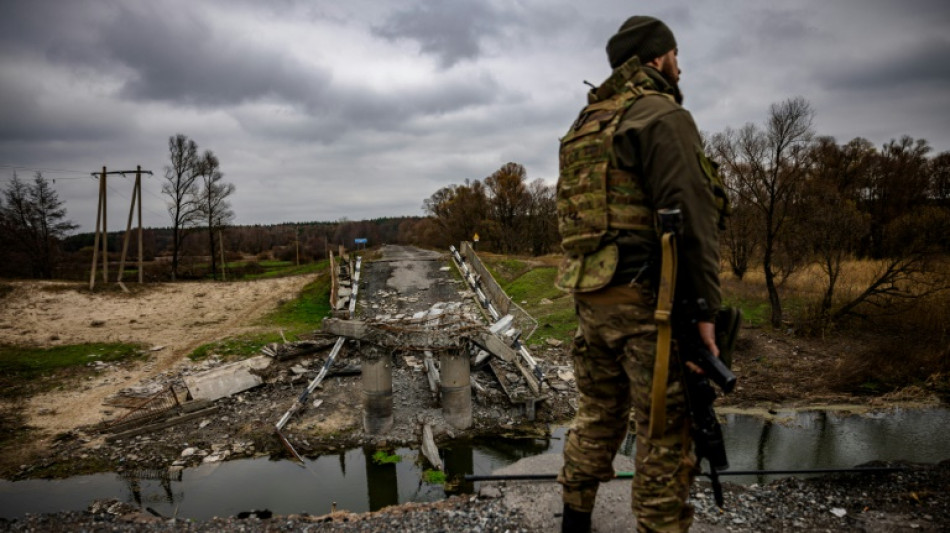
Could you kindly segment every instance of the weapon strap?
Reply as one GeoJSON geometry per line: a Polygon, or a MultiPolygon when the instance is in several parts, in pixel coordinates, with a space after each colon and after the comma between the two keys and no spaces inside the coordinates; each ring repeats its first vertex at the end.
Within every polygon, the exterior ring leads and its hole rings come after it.
{"type": "Polygon", "coordinates": [[[665,429],[666,423],[666,396],[668,383],[670,355],[672,339],[671,315],[672,311],[676,276],[677,258],[674,233],[667,232],[662,235],[662,261],[657,306],[654,315],[658,330],[656,354],[653,375],[649,432],[650,438],[659,438],[665,429]]]}

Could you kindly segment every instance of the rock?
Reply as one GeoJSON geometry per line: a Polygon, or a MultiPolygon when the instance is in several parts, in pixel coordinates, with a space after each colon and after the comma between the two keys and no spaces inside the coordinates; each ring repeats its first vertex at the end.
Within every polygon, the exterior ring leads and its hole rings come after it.
{"type": "Polygon", "coordinates": [[[546,344],[553,347],[558,347],[562,346],[563,342],[561,340],[548,337],[545,341],[546,344]]]}
{"type": "Polygon", "coordinates": [[[195,448],[193,447],[189,447],[187,448],[181,452],[181,457],[186,458],[184,457],[189,457],[196,454],[199,451],[195,448]]]}
{"type": "Polygon", "coordinates": [[[502,497],[500,489],[494,486],[483,486],[479,491],[479,497],[489,499],[496,499],[502,497]]]}

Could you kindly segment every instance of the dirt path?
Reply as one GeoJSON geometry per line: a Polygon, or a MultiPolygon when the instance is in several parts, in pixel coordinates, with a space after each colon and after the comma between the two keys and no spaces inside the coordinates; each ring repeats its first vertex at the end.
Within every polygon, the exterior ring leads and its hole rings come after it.
{"type": "Polygon", "coordinates": [[[141,343],[154,351],[147,362],[100,374],[74,389],[50,392],[31,398],[25,407],[28,424],[52,435],[80,426],[101,421],[102,400],[124,388],[138,383],[150,376],[190,362],[185,357],[201,344],[230,336],[262,329],[254,323],[281,302],[292,299],[314,276],[296,276],[284,278],[246,282],[194,282],[170,284],[150,284],[129,294],[107,291],[91,292],[74,283],[48,282],[30,282],[14,283],[15,289],[4,298],[0,314],[0,343],[18,345],[50,346],[94,342],[118,342],[141,343]]]}

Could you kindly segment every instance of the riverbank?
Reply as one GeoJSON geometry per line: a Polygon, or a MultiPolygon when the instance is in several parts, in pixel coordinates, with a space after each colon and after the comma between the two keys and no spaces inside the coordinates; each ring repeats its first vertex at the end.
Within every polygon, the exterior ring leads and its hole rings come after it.
{"type": "MultiPolygon", "coordinates": [[[[98,367],[95,375],[80,382],[74,390],[60,388],[45,396],[59,399],[59,404],[29,399],[22,448],[13,443],[4,448],[4,476],[8,479],[54,478],[90,472],[174,471],[243,458],[288,457],[273,433],[273,426],[321,367],[329,346],[299,357],[273,361],[268,369],[260,372],[261,386],[214,402],[214,410],[172,427],[121,438],[107,438],[68,413],[81,408],[96,421],[121,415],[120,408],[104,406],[96,399],[117,391],[135,388],[144,392],[182,387],[185,378],[217,368],[224,362],[214,357],[192,363],[183,357],[199,336],[192,333],[179,339],[166,335],[146,343],[154,349],[146,362],[98,367]]],[[[354,446],[387,449],[404,445],[417,446],[423,425],[430,424],[439,446],[465,435],[523,436],[541,435],[550,424],[563,424],[573,416],[576,401],[567,347],[548,342],[534,350],[545,371],[552,396],[538,405],[536,422],[528,423],[520,406],[510,404],[487,370],[473,374],[486,391],[474,393],[473,428],[462,432],[446,424],[428,389],[415,354],[403,353],[394,356],[394,428],[386,437],[367,436],[361,431],[360,378],[347,370],[359,363],[358,347],[347,348],[339,359],[339,375],[325,381],[304,411],[289,424],[285,434],[299,452],[308,457],[340,453],[354,446]]],[[[280,530],[332,524],[354,531],[450,530],[546,531],[557,518],[557,484],[543,486],[543,497],[555,507],[544,512],[542,522],[532,521],[531,512],[544,508],[535,499],[509,503],[509,496],[530,495],[531,484],[509,484],[492,487],[480,485],[476,496],[453,497],[433,504],[408,504],[371,513],[260,518],[232,516],[198,521],[176,520],[150,515],[147,504],[94,503],[87,511],[49,514],[0,523],[4,529],[74,530],[98,524],[119,530],[149,528],[173,530],[280,530]]],[[[778,332],[745,327],[734,365],[741,382],[735,394],[720,400],[721,413],[749,411],[770,419],[788,410],[830,405],[851,412],[893,405],[940,405],[940,397],[928,387],[910,387],[892,394],[856,396],[839,391],[834,382],[842,351],[857,349],[852,339],[803,339],[778,332]]],[[[848,521],[879,509],[909,517],[924,530],[933,522],[946,524],[946,501],[931,495],[947,490],[945,466],[921,466],[917,475],[882,480],[894,487],[866,496],[864,504],[842,499],[849,489],[832,479],[833,486],[796,485],[794,480],[728,489],[736,497],[736,515],[700,508],[698,524],[721,530],[754,531],[762,524],[752,515],[771,514],[778,528],[827,530],[831,509],[845,509],[848,521]]],[[[438,302],[458,300],[471,309],[476,305],[461,282],[442,268],[444,257],[416,253],[366,268],[359,307],[363,316],[418,312],[438,302]]],[[[256,317],[266,307],[294,296],[255,283],[240,286],[248,301],[229,300],[224,310],[200,302],[216,300],[209,291],[229,291],[228,285],[210,284],[206,287],[174,287],[174,292],[197,290],[190,305],[199,317],[176,317],[175,307],[148,315],[178,318],[187,332],[201,331],[201,339],[251,326],[250,308],[256,317]]],[[[29,315],[28,329],[11,314],[7,333],[21,336],[60,327],[57,342],[67,338],[62,317],[74,315],[62,306],[84,294],[60,290],[34,292],[34,303],[17,302],[29,315]]],[[[127,304],[138,310],[143,303],[121,295],[96,295],[95,306],[86,301],[79,309],[94,314],[109,305],[127,304]]],[[[628,498],[617,497],[603,509],[621,521],[629,515],[628,498]]],[[[124,326],[116,318],[115,331],[135,336],[145,321],[136,318],[124,326]]],[[[105,330],[88,314],[75,327],[92,335],[105,330]]],[[[697,502],[711,502],[701,482],[694,496],[697,502]]],[[[148,305],[157,306],[170,299],[162,295],[148,305]]]]}
{"type": "MultiPolygon", "coordinates": [[[[725,482],[726,508],[721,511],[715,507],[709,482],[697,482],[691,496],[697,512],[692,531],[701,533],[736,532],[795,531],[945,532],[950,522],[950,460],[936,465],[888,464],[908,470],[883,474],[838,474],[808,479],[788,478],[764,485],[740,486],[725,482]]],[[[483,484],[477,495],[455,496],[435,503],[410,503],[361,514],[341,512],[318,516],[304,515],[272,516],[267,512],[255,512],[197,522],[157,516],[138,506],[114,500],[94,502],[86,511],[33,515],[14,521],[0,519],[0,530],[22,532],[122,531],[185,532],[236,531],[258,532],[294,531],[375,532],[510,532],[539,533],[559,530],[560,492],[557,484],[546,482],[499,482],[483,484]]],[[[628,481],[616,481],[602,485],[593,519],[593,531],[601,533],[632,531],[628,481]]],[[[544,462],[528,461],[528,465],[514,465],[506,470],[526,472],[539,468],[550,469],[544,462]]]]}

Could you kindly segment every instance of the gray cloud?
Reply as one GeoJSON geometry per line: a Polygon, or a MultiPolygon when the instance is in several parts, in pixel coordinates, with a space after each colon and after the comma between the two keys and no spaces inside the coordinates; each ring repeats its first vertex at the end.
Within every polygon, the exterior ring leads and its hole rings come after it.
{"type": "MultiPolygon", "coordinates": [[[[9,167],[64,169],[57,184],[72,218],[85,226],[95,218],[96,190],[87,173],[98,168],[148,168],[158,174],[145,182],[146,225],[168,225],[159,184],[169,136],[181,131],[220,156],[225,179],[238,185],[233,204],[240,224],[419,214],[422,201],[442,186],[486,177],[509,160],[524,164],[530,178],[556,179],[558,141],[585,101],[584,79],[597,83],[610,74],[603,48],[607,39],[630,14],[653,14],[668,22],[679,40],[686,105],[702,129],[711,133],[765,119],[770,104],[802,94],[816,109],[816,131],[845,141],[862,135],[878,145],[904,134],[929,139],[937,152],[950,149],[950,128],[941,111],[950,106],[947,28],[950,24],[950,5],[944,1],[810,0],[781,5],[745,0],[719,4],[674,0],[643,10],[624,0],[596,0],[582,5],[561,0],[483,0],[390,2],[367,0],[341,2],[226,0],[131,2],[120,0],[3,0],[0,9],[0,188],[10,176],[9,167]]],[[[118,180],[111,185],[117,195],[110,221],[127,216],[128,185],[118,180]]]]}
{"type": "Polygon", "coordinates": [[[502,25],[506,24],[506,20],[492,9],[489,4],[478,0],[471,0],[447,2],[436,0],[424,0],[409,8],[392,14],[385,24],[373,28],[374,33],[385,38],[393,40],[405,38],[418,42],[423,52],[437,57],[442,67],[451,67],[460,61],[476,59],[482,50],[482,39],[498,34],[502,25]]]}
{"type": "Polygon", "coordinates": [[[825,68],[820,79],[828,89],[843,91],[888,91],[900,89],[914,90],[923,88],[942,90],[950,90],[950,36],[945,35],[937,37],[931,37],[903,48],[897,48],[887,55],[876,55],[861,62],[835,62],[832,68],[825,68]]]}

